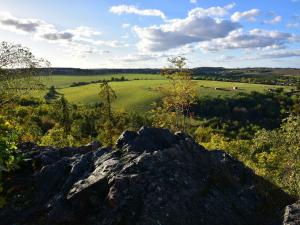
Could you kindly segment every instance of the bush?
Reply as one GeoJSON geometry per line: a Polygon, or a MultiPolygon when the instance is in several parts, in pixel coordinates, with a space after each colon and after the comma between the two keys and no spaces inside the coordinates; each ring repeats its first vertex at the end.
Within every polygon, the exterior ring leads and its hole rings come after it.
{"type": "Polygon", "coordinates": [[[16,154],[17,136],[16,132],[13,130],[12,126],[9,121],[7,121],[4,117],[0,115],[0,166],[1,172],[11,170],[17,167],[18,158],[16,154]]]}
{"type": "Polygon", "coordinates": [[[5,203],[5,197],[1,194],[3,194],[2,179],[3,172],[8,172],[16,168],[17,168],[19,162],[21,158],[16,152],[17,146],[17,135],[12,126],[4,117],[0,115],[0,209],[5,203]]]}
{"type": "Polygon", "coordinates": [[[68,134],[66,134],[65,129],[57,124],[52,128],[41,138],[41,145],[46,146],[52,145],[58,147],[63,147],[74,146],[75,144],[75,142],[74,137],[68,134]]]}

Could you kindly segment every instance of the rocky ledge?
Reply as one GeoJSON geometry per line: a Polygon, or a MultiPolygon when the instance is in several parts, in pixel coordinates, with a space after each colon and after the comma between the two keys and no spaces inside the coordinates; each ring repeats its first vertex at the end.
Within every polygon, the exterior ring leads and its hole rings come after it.
{"type": "Polygon", "coordinates": [[[282,211],[285,205],[291,204],[292,199],[273,185],[256,175],[241,163],[222,151],[208,151],[194,142],[192,138],[182,133],[173,134],[164,129],[144,128],[137,132],[127,131],[122,134],[117,142],[116,149],[100,148],[97,143],[79,148],[67,148],[59,149],[52,147],[40,147],[30,144],[21,146],[20,150],[24,156],[24,162],[20,169],[12,174],[5,174],[5,189],[8,196],[6,207],[0,210],[0,220],[2,225],[18,224],[23,225],[53,225],[58,224],[65,225],[69,224],[92,225],[236,225],[263,225],[282,224],[282,211]]]}

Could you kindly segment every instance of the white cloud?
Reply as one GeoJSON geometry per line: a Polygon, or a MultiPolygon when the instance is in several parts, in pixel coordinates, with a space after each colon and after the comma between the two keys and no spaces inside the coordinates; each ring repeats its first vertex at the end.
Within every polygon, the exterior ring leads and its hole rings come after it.
{"type": "Polygon", "coordinates": [[[219,62],[230,62],[236,60],[236,57],[235,56],[225,55],[221,55],[221,56],[215,59],[214,61],[219,62]]]}
{"type": "Polygon", "coordinates": [[[158,59],[157,55],[152,55],[136,54],[137,55],[133,54],[127,54],[129,55],[118,57],[120,56],[113,58],[114,61],[131,62],[138,62],[143,61],[158,60],[158,59]]]}
{"type": "Polygon", "coordinates": [[[285,26],[288,28],[298,28],[300,25],[300,23],[296,22],[294,23],[289,23],[285,26]]]}
{"type": "Polygon", "coordinates": [[[74,38],[86,37],[90,37],[101,34],[100,32],[93,28],[88,27],[84,26],[77,27],[74,29],[69,29],[62,31],[58,31],[55,26],[46,22],[42,20],[36,19],[32,19],[18,18],[13,16],[7,12],[0,12],[0,29],[8,30],[13,32],[27,34],[32,34],[38,39],[44,39],[52,41],[65,40],[71,40],[74,38]]]}
{"type": "Polygon", "coordinates": [[[195,4],[197,3],[197,0],[190,0],[190,3],[195,4]]]}
{"type": "Polygon", "coordinates": [[[138,44],[138,49],[145,51],[163,51],[189,44],[197,42],[208,41],[217,38],[221,38],[227,36],[229,32],[234,30],[240,27],[240,24],[230,21],[213,18],[208,15],[215,16],[219,16],[225,14],[229,8],[233,7],[233,5],[222,7],[215,7],[207,9],[197,8],[190,11],[185,19],[176,19],[167,21],[166,23],[159,26],[155,26],[147,27],[143,28],[135,26],[132,30],[136,32],[140,40],[138,44]]]}
{"type": "Polygon", "coordinates": [[[126,45],[126,44],[120,42],[115,40],[111,41],[108,41],[98,40],[93,42],[95,45],[104,46],[115,48],[122,47],[126,45]]]}
{"type": "Polygon", "coordinates": [[[101,35],[101,32],[93,28],[85,26],[82,26],[78,27],[74,29],[69,29],[65,31],[72,33],[74,36],[81,37],[89,37],[101,35]]]}
{"type": "Polygon", "coordinates": [[[104,52],[99,47],[106,47],[115,48],[127,46],[125,43],[114,40],[100,40],[96,37],[101,34],[101,32],[91,27],[83,26],[76,27],[72,29],[68,29],[60,31],[53,25],[46,22],[42,20],[36,19],[32,19],[18,18],[13,16],[7,12],[0,12],[0,29],[6,30],[17,33],[32,35],[34,38],[34,40],[45,40],[51,43],[55,43],[59,45],[65,47],[62,49],[66,52],[72,52],[71,55],[80,55],[85,56],[88,54],[101,54],[104,52]]]}
{"type": "Polygon", "coordinates": [[[123,25],[122,23],[122,28],[128,28],[132,25],[128,23],[124,23],[123,25]]]}
{"type": "Polygon", "coordinates": [[[253,9],[243,12],[235,12],[231,17],[231,19],[233,22],[237,22],[243,19],[244,19],[250,22],[254,22],[256,21],[256,17],[259,15],[260,11],[257,9],[253,9]]]}
{"type": "Polygon", "coordinates": [[[223,55],[219,57],[218,57],[213,61],[220,62],[230,62],[243,61],[258,60],[275,59],[279,59],[296,57],[300,57],[300,49],[285,49],[285,50],[265,51],[259,52],[251,55],[251,52],[249,56],[249,53],[245,54],[247,55],[237,56],[223,55]]]}
{"type": "Polygon", "coordinates": [[[216,7],[204,8],[198,7],[191,10],[188,14],[188,16],[194,16],[201,17],[208,16],[215,17],[219,17],[227,15],[230,9],[232,9],[235,5],[235,3],[231,3],[223,7],[217,6],[216,7]]]}
{"type": "Polygon", "coordinates": [[[227,49],[240,49],[263,48],[267,48],[272,49],[277,48],[283,48],[287,43],[292,42],[298,40],[296,36],[291,34],[278,31],[271,31],[256,29],[251,30],[245,34],[242,29],[238,29],[240,30],[232,31],[226,38],[221,38],[197,44],[199,48],[205,51],[217,51],[227,49]]]}
{"type": "Polygon", "coordinates": [[[122,14],[134,14],[144,16],[152,16],[161,17],[162,19],[166,19],[166,18],[165,14],[161,11],[156,9],[140,9],[132,5],[119,5],[115,6],[112,6],[109,11],[115,14],[121,15],[122,14]]]}
{"type": "Polygon", "coordinates": [[[300,57],[300,49],[292,49],[287,50],[275,51],[272,52],[261,54],[261,57],[264,58],[283,58],[296,57],[300,57]]]}
{"type": "Polygon", "coordinates": [[[8,12],[0,12],[0,29],[6,30],[18,33],[26,34],[31,33],[35,33],[54,32],[55,30],[54,26],[45,22],[45,21],[37,19],[17,18],[12,15],[8,12]]]}
{"type": "Polygon", "coordinates": [[[275,24],[279,24],[277,23],[281,22],[282,18],[281,16],[274,14],[276,13],[272,13],[270,14],[274,17],[268,20],[266,20],[262,21],[266,24],[274,25],[275,24]]]}

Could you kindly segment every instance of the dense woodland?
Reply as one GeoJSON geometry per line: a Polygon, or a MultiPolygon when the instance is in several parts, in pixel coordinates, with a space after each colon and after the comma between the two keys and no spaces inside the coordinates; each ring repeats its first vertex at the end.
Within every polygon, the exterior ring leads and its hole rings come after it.
{"type": "MultiPolygon", "coordinates": [[[[84,145],[96,139],[106,146],[113,146],[119,135],[125,130],[137,130],[142,126],[150,126],[167,128],[173,131],[183,130],[190,135],[200,144],[209,149],[222,149],[243,162],[257,173],[274,183],[293,196],[300,197],[300,98],[297,85],[297,76],[295,80],[295,91],[287,92],[282,89],[270,92],[260,93],[256,92],[239,94],[234,97],[223,97],[197,96],[194,82],[193,71],[186,68],[186,60],[182,57],[176,57],[169,60],[170,64],[167,68],[161,71],[161,75],[168,81],[172,88],[161,88],[160,90],[164,97],[159,101],[153,103],[152,110],[142,114],[137,112],[117,111],[112,108],[112,103],[117,97],[107,80],[99,81],[99,103],[92,105],[77,105],[70,102],[52,86],[43,99],[30,97],[25,97],[25,92],[39,88],[42,81],[34,79],[36,71],[32,68],[44,67],[41,60],[34,57],[28,49],[3,43],[1,49],[17,50],[15,57],[26,59],[32,63],[27,71],[8,70],[0,65],[0,97],[0,165],[1,173],[15,169],[23,161],[22,156],[17,149],[18,144],[24,142],[33,142],[45,146],[51,145],[59,147],[84,145]],[[20,90],[19,85],[21,79],[23,85],[20,90]],[[21,56],[19,50],[24,50],[21,56]],[[16,76],[14,80],[10,78],[16,76]]],[[[16,66],[13,60],[10,65],[16,66]]],[[[1,51],[2,56],[6,51],[1,51]]]]}

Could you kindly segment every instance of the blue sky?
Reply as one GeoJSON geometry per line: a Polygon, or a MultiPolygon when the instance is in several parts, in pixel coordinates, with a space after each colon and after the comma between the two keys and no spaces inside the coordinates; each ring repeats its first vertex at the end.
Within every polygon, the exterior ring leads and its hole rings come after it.
{"type": "Polygon", "coordinates": [[[109,0],[45,0],[41,1],[35,0],[0,0],[0,41],[7,41],[13,43],[19,43],[30,48],[38,56],[48,59],[53,66],[66,67],[97,68],[119,68],[160,67],[164,66],[168,57],[179,55],[185,55],[189,62],[189,67],[204,66],[247,67],[300,67],[300,0],[253,0],[249,1],[241,0],[232,1],[220,0],[216,1],[208,0],[147,0],[131,1],[109,0]]]}

